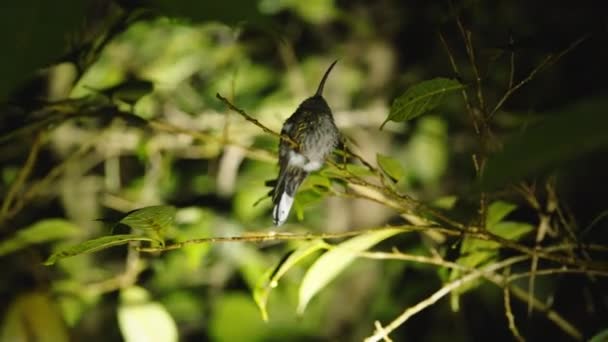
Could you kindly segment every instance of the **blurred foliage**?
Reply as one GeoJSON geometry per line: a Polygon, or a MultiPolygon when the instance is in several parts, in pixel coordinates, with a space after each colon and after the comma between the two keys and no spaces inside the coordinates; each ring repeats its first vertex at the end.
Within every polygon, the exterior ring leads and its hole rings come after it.
{"type": "Polygon", "coordinates": [[[393,340],[513,340],[604,339],[608,312],[606,246],[608,239],[606,133],[607,21],[593,2],[559,7],[549,2],[433,2],[296,0],[224,1],[26,1],[0,4],[0,161],[0,258],[5,266],[0,291],[0,341],[327,341],[381,340],[385,328],[393,340]],[[220,94],[276,133],[302,100],[311,95],[328,64],[340,59],[324,90],[346,144],[321,170],[310,175],[298,190],[292,215],[280,233],[271,225],[267,182],[276,176],[278,139],[227,108],[215,94],[220,94]]]}

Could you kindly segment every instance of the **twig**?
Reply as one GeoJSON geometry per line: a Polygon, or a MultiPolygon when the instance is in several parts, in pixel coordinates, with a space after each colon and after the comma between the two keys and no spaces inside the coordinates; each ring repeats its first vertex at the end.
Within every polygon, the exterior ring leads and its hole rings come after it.
{"type": "Polygon", "coordinates": [[[549,65],[554,63],[560,59],[566,54],[587,39],[591,35],[587,34],[570,44],[567,48],[563,50],[555,56],[551,55],[546,56],[527,76],[515,85],[510,87],[498,102],[492,111],[488,115],[488,121],[501,108],[507,99],[509,99],[512,94],[524,85],[531,81],[535,76],[539,72],[549,65]]]}
{"type": "Polygon", "coordinates": [[[514,39],[512,34],[510,34],[509,37],[509,47],[511,51],[510,52],[510,61],[509,78],[508,89],[510,89],[513,87],[515,70],[515,51],[513,46],[514,44],[514,39]]]}
{"type": "Polygon", "coordinates": [[[218,93],[217,92],[216,97],[229,107],[233,111],[241,115],[248,121],[252,123],[260,128],[265,132],[273,135],[288,142],[290,144],[295,147],[298,147],[299,144],[290,137],[286,135],[283,135],[272,130],[268,128],[261,123],[256,119],[251,116],[243,110],[237,107],[228,100],[218,93]]]}
{"type": "Polygon", "coordinates": [[[15,198],[32,171],[37,159],[42,143],[43,132],[38,132],[33,140],[31,149],[23,166],[20,170],[8,191],[4,199],[0,213],[0,223],[4,222],[8,218],[12,203],[15,198]]]}
{"type": "Polygon", "coordinates": [[[476,61],[474,50],[472,45],[471,32],[465,29],[459,16],[456,17],[457,24],[462,36],[463,40],[465,44],[465,48],[472,68],[476,83],[476,92],[479,105],[482,112],[485,112],[485,103],[481,83],[481,79],[478,67],[476,61]]]}
{"type": "Polygon", "coordinates": [[[518,279],[535,276],[541,276],[563,274],[578,274],[591,275],[603,277],[608,277],[608,271],[603,270],[587,269],[580,268],[576,269],[561,267],[563,268],[552,268],[537,270],[534,272],[530,271],[517,273],[509,276],[506,282],[512,282],[518,279]]]}
{"type": "Polygon", "coordinates": [[[177,134],[184,134],[201,141],[206,142],[211,141],[223,144],[237,147],[245,151],[249,157],[258,160],[271,162],[276,160],[276,155],[267,150],[254,148],[237,142],[230,139],[227,140],[217,136],[191,129],[180,127],[163,121],[151,120],[148,125],[155,130],[177,134]]]}
{"type": "Polygon", "coordinates": [[[505,310],[505,314],[508,322],[508,326],[513,336],[516,340],[520,342],[524,342],[525,340],[521,335],[515,323],[515,318],[512,311],[511,304],[510,295],[510,291],[509,286],[504,286],[503,291],[503,295],[505,310]]]}
{"type": "Polygon", "coordinates": [[[382,326],[380,322],[376,320],[374,323],[374,325],[377,331],[382,334],[382,340],[386,342],[392,342],[392,341],[385,330],[382,326]]]}
{"type": "Polygon", "coordinates": [[[307,233],[303,234],[281,233],[271,232],[260,234],[259,233],[237,236],[214,237],[194,239],[168,244],[163,247],[136,247],[137,250],[143,252],[160,252],[178,249],[189,245],[211,243],[236,242],[247,242],[258,243],[270,241],[304,240],[319,239],[337,239],[364,234],[387,229],[400,229],[404,232],[417,231],[428,229],[438,229],[442,230],[445,228],[437,227],[423,227],[419,226],[403,225],[403,226],[379,228],[375,229],[356,230],[336,233],[307,233]]]}
{"type": "MultiPolygon", "coordinates": [[[[473,110],[473,106],[472,105],[467,92],[466,87],[461,88],[461,93],[468,113],[472,122],[475,133],[479,136],[481,133],[478,122],[477,123],[477,118],[473,110]]],[[[439,37],[442,44],[447,54],[452,68],[456,76],[461,80],[463,80],[458,67],[455,61],[454,57],[443,35],[440,31],[439,33],[439,37]]]]}
{"type": "MultiPolygon", "coordinates": [[[[530,298],[527,292],[519,287],[513,285],[509,285],[512,294],[523,302],[531,302],[533,306],[536,310],[545,314],[547,318],[556,324],[561,329],[570,336],[577,340],[583,340],[583,335],[579,330],[566,320],[557,312],[546,305],[536,298],[530,298]]],[[[495,273],[487,275],[484,277],[502,288],[505,281],[503,277],[495,273]]]]}
{"type": "Polygon", "coordinates": [[[383,331],[377,331],[371,336],[363,340],[366,342],[379,342],[383,337],[383,335],[390,333],[400,326],[413,316],[423,310],[432,305],[452,291],[469,283],[481,277],[485,274],[491,273],[497,270],[528,259],[528,256],[517,256],[487,266],[479,270],[472,270],[471,273],[467,274],[462,277],[444,285],[443,287],[424,300],[408,308],[394,320],[384,327],[383,331]]]}
{"type": "Polygon", "coordinates": [[[59,164],[49,171],[45,177],[31,185],[19,199],[14,204],[10,211],[7,212],[4,219],[12,217],[18,213],[27,203],[40,193],[41,190],[49,186],[49,183],[59,176],[71,162],[78,158],[96,144],[98,139],[104,134],[102,132],[88,142],[83,144],[73,153],[59,164]]]}

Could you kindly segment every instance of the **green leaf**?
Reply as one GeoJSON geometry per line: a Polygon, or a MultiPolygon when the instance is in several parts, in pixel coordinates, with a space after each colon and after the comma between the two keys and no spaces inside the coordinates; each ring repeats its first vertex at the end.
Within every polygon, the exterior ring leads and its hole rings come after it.
{"type": "Polygon", "coordinates": [[[319,250],[327,247],[327,243],[322,240],[314,240],[303,244],[295,250],[289,253],[286,258],[282,259],[280,263],[273,270],[269,270],[260,280],[253,293],[254,299],[260,310],[264,321],[268,321],[268,314],[266,309],[268,298],[272,289],[278,286],[278,282],[280,279],[286,272],[303,259],[319,250]]]}
{"type": "Polygon", "coordinates": [[[505,221],[496,224],[488,228],[489,231],[497,235],[506,239],[513,240],[518,240],[525,235],[533,230],[534,230],[534,226],[528,223],[518,222],[505,221]]]}
{"type": "Polygon", "coordinates": [[[482,190],[491,190],[508,183],[514,182],[539,173],[550,170],[560,164],[598,149],[608,147],[608,135],[605,130],[608,125],[608,117],[605,112],[608,107],[608,99],[604,96],[599,96],[571,106],[559,112],[547,115],[548,119],[527,128],[524,132],[513,137],[505,144],[503,149],[489,158],[480,184],[482,190]]]}
{"type": "Polygon", "coordinates": [[[488,208],[486,220],[486,227],[492,227],[499,222],[510,213],[517,208],[517,205],[510,203],[502,201],[496,201],[491,204],[488,208]]]}
{"type": "Polygon", "coordinates": [[[256,342],[277,340],[285,340],[276,335],[276,331],[272,330],[271,325],[265,323],[260,317],[258,310],[250,297],[240,292],[224,292],[224,294],[214,298],[208,328],[211,341],[218,341],[235,342],[239,341],[256,342]]]}
{"type": "Polygon", "coordinates": [[[453,195],[445,195],[447,196],[440,197],[434,200],[432,203],[433,206],[442,209],[447,210],[451,210],[456,204],[459,198],[453,195]]]}
{"type": "Polygon", "coordinates": [[[70,340],[68,330],[61,317],[61,313],[49,294],[41,292],[31,292],[19,296],[8,306],[7,310],[4,314],[3,321],[0,331],[0,341],[27,341],[50,342],[66,342],[70,340]]]}
{"type": "Polygon", "coordinates": [[[331,182],[329,178],[320,174],[310,174],[305,180],[301,186],[300,191],[311,189],[320,193],[327,192],[331,187],[331,182]]]}
{"type": "Polygon", "coordinates": [[[137,235],[127,234],[122,235],[116,235],[106,236],[86,241],[81,243],[58,251],[52,254],[44,263],[46,265],[53,265],[57,260],[82,254],[90,253],[111,247],[125,244],[132,241],[143,241],[154,242],[154,240],[150,238],[137,235]]]}
{"type": "Polygon", "coordinates": [[[172,206],[163,205],[151,206],[138,209],[129,213],[118,222],[124,224],[134,229],[138,229],[143,231],[150,235],[153,239],[163,243],[164,239],[164,233],[173,223],[175,216],[176,208],[172,206]]]}
{"type": "Polygon", "coordinates": [[[346,164],[346,169],[337,168],[333,166],[329,166],[320,171],[321,175],[329,178],[340,179],[344,179],[355,176],[358,177],[365,177],[372,176],[373,172],[366,167],[361,165],[355,164],[346,164]]]}
{"type": "Polygon", "coordinates": [[[125,341],[126,342],[148,341],[153,342],[166,342],[178,341],[178,333],[176,324],[164,306],[157,302],[150,301],[147,291],[139,287],[132,287],[121,291],[121,304],[118,309],[117,313],[119,326],[125,341]]]}
{"type": "Polygon", "coordinates": [[[388,156],[383,155],[378,153],[376,157],[377,157],[377,162],[381,169],[390,177],[396,182],[402,181],[405,177],[406,173],[403,167],[400,162],[393,158],[388,156]]]}
{"type": "Polygon", "coordinates": [[[380,127],[381,130],[388,121],[394,121],[399,122],[413,119],[434,109],[440,104],[443,97],[446,93],[464,88],[458,81],[444,78],[436,78],[434,79],[421,82],[407,89],[403,94],[393,101],[388,118],[383,123],[380,127]]]}
{"type": "Polygon", "coordinates": [[[605,329],[603,330],[592,337],[589,341],[590,342],[603,342],[608,341],[608,329],[605,329]]]}
{"type": "Polygon", "coordinates": [[[0,256],[2,256],[19,250],[33,244],[47,242],[77,235],[80,231],[80,229],[69,221],[61,219],[45,219],[27,227],[18,230],[16,234],[11,238],[0,242],[0,256]]]}
{"type": "Polygon", "coordinates": [[[382,241],[404,231],[400,229],[383,229],[354,237],[341,243],[324,254],[312,265],[306,273],[300,286],[298,312],[303,313],[312,298],[351,263],[357,257],[357,253],[362,252],[382,241]]]}
{"type": "MultiPolygon", "coordinates": [[[[458,258],[457,263],[466,267],[473,268],[486,263],[498,257],[498,253],[500,246],[498,242],[481,240],[468,237],[464,239],[461,248],[461,256],[458,258]]],[[[503,238],[511,240],[518,240],[525,235],[534,230],[534,226],[527,223],[520,222],[502,221],[487,226],[487,230],[503,238]]],[[[482,282],[473,282],[451,292],[451,305],[453,310],[457,312],[459,305],[459,296],[464,293],[477,287],[482,282]]],[[[494,204],[499,203],[494,208],[494,212],[492,221],[500,220],[516,207],[505,202],[495,202],[494,204]]],[[[454,280],[460,276],[462,272],[458,270],[452,270],[450,274],[450,280],[454,280]]]]}

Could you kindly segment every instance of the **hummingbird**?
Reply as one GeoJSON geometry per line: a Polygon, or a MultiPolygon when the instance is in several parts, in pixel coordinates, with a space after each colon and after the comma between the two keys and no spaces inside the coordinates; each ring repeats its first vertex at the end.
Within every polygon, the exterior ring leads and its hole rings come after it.
{"type": "Polygon", "coordinates": [[[329,67],[322,78],[315,94],[302,102],[296,110],[284,123],[280,135],[289,137],[291,141],[281,137],[279,144],[279,173],[271,192],[273,207],[272,215],[274,224],[279,227],[287,220],[298,188],[305,179],[309,173],[319,170],[323,165],[326,159],[338,145],[340,138],[340,133],[334,121],[331,109],[322,95],[326,80],[337,61],[336,59],[329,67]]]}

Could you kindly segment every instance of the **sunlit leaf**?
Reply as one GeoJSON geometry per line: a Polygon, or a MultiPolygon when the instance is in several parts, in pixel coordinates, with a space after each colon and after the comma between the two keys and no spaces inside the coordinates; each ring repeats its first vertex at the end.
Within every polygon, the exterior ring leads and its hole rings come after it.
{"type": "Polygon", "coordinates": [[[260,280],[253,293],[254,299],[260,310],[264,321],[268,321],[268,314],[266,309],[268,298],[272,289],[278,286],[278,282],[283,275],[301,260],[323,248],[327,247],[327,244],[321,240],[314,240],[303,244],[295,250],[289,253],[286,258],[282,259],[280,263],[273,270],[269,270],[260,280]]]}
{"type": "Polygon", "coordinates": [[[19,229],[16,234],[12,237],[0,242],[0,256],[5,255],[26,247],[32,244],[41,243],[60,239],[77,235],[80,231],[80,229],[69,221],[62,219],[45,219],[27,227],[19,229]]]}
{"type": "Polygon", "coordinates": [[[381,130],[388,121],[394,121],[399,122],[413,119],[434,109],[441,103],[443,97],[446,93],[461,89],[463,87],[458,81],[444,78],[436,78],[434,79],[421,82],[407,89],[403,94],[393,101],[388,118],[384,122],[380,127],[381,130]]]}
{"type": "Polygon", "coordinates": [[[61,313],[56,305],[48,294],[40,292],[34,292],[21,295],[12,302],[4,314],[2,327],[0,329],[0,341],[26,341],[49,342],[66,342],[70,340],[67,328],[61,318],[61,313]]]}
{"type": "Polygon", "coordinates": [[[514,204],[502,201],[493,202],[488,208],[486,220],[486,227],[492,227],[499,222],[510,213],[518,207],[514,204]]]}
{"type": "Polygon", "coordinates": [[[528,233],[534,230],[534,226],[530,224],[522,222],[503,221],[492,226],[487,228],[489,231],[497,235],[506,239],[513,240],[518,240],[528,233]]]}
{"type": "Polygon", "coordinates": [[[327,192],[331,187],[331,181],[326,177],[320,174],[310,174],[305,180],[302,184],[299,189],[301,191],[309,189],[312,189],[318,192],[327,192]]]}
{"type": "Polygon", "coordinates": [[[381,169],[396,182],[403,180],[406,174],[405,170],[399,161],[391,157],[383,155],[378,153],[376,156],[377,158],[377,162],[381,169]]]}
{"type": "Polygon", "coordinates": [[[333,279],[339,274],[357,257],[357,253],[364,251],[384,240],[403,231],[399,229],[383,229],[354,237],[342,243],[331,249],[321,256],[308,270],[302,281],[299,292],[299,299],[298,312],[303,313],[310,300],[333,279]]]}
{"type": "Polygon", "coordinates": [[[607,97],[603,96],[598,98],[592,98],[571,106],[557,113],[549,115],[547,119],[535,125],[529,127],[522,133],[512,137],[504,146],[502,150],[489,158],[485,168],[481,184],[482,189],[491,190],[507,183],[517,181],[529,176],[533,176],[541,172],[546,171],[560,164],[598,149],[608,147],[608,135],[605,128],[608,127],[608,117],[605,112],[608,105],[607,97]]]}
{"type": "Polygon", "coordinates": [[[57,260],[82,254],[95,252],[104,249],[111,247],[125,244],[132,241],[143,241],[154,242],[154,240],[150,238],[137,235],[128,234],[118,235],[105,236],[83,242],[79,244],[62,249],[54,253],[45,261],[45,265],[53,265],[57,260]]]}
{"type": "Polygon", "coordinates": [[[458,197],[451,195],[447,195],[449,196],[445,196],[438,198],[432,202],[432,205],[438,208],[449,210],[453,208],[458,200],[458,197]]]}
{"type": "Polygon", "coordinates": [[[154,302],[149,300],[147,292],[143,288],[137,287],[132,287],[126,289],[121,292],[121,304],[118,309],[117,313],[119,326],[125,341],[128,342],[151,341],[165,342],[178,341],[178,336],[177,327],[173,319],[164,307],[160,303],[154,302]]]}

